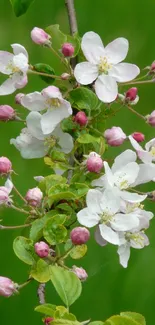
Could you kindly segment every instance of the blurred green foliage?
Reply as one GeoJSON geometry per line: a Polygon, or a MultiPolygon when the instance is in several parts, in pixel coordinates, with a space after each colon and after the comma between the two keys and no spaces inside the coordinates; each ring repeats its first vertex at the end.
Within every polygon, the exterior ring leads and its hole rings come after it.
{"type": "MultiPolygon", "coordinates": [[[[155,221],[154,219],[148,232],[151,244],[142,250],[132,250],[128,269],[123,269],[119,264],[116,248],[109,245],[104,248],[97,246],[92,235],[87,255],[80,262],[90,275],[83,287],[83,295],[71,308],[71,312],[75,313],[79,321],[91,318],[104,320],[114,314],[118,314],[122,311],[128,310],[142,313],[146,317],[147,325],[153,325],[155,321],[155,311],[154,307],[155,299],[155,221]]],[[[155,4],[154,0],[116,0],[95,0],[75,0],[79,25],[79,34],[83,34],[87,31],[92,30],[100,34],[105,44],[120,36],[126,37],[130,42],[130,50],[126,61],[135,63],[142,69],[155,59],[154,22],[155,4]]],[[[0,50],[10,50],[10,43],[20,43],[27,48],[32,64],[44,62],[53,67],[57,74],[64,71],[58,60],[47,50],[33,44],[30,38],[30,31],[35,26],[43,28],[51,24],[60,24],[61,30],[68,33],[69,28],[63,0],[37,0],[29,9],[26,15],[16,19],[8,0],[0,0],[0,50]]],[[[14,169],[17,175],[13,176],[17,186],[24,195],[29,187],[36,186],[32,176],[48,174],[51,170],[43,164],[43,160],[37,160],[27,161],[22,159],[14,147],[9,145],[9,139],[18,135],[21,128],[20,122],[0,123],[0,155],[7,156],[12,160],[14,169]]],[[[0,298],[0,323],[4,325],[14,325],[41,324],[42,322],[39,314],[35,313],[32,309],[38,304],[36,284],[33,283],[23,289],[19,296],[8,299],[0,298]]],[[[20,283],[25,282],[29,269],[14,255],[12,248],[13,239],[18,235],[26,236],[25,230],[21,231],[1,230],[0,235],[0,274],[11,278],[20,283]]],[[[121,126],[127,134],[137,131],[145,132],[146,140],[153,138],[155,132],[141,120],[123,108],[116,116],[108,120],[107,126],[121,126]]],[[[136,108],[141,114],[147,114],[155,108],[155,84],[139,87],[140,100],[136,108]]],[[[5,225],[22,224],[23,215],[9,210],[0,211],[0,217],[5,225]]],[[[29,83],[23,92],[39,91],[47,85],[37,76],[29,76],[29,83]]],[[[60,302],[51,283],[47,287],[47,302],[56,304],[60,302]]],[[[9,104],[16,108],[14,101],[14,95],[0,97],[0,104],[9,104]]],[[[109,159],[113,159],[113,157],[130,145],[125,144],[120,148],[109,150],[108,155],[109,159]]],[[[146,207],[154,212],[154,203],[149,203],[146,207]]],[[[24,109],[20,108],[21,116],[25,115],[24,109]]],[[[150,190],[145,185],[143,190],[150,190]]]]}

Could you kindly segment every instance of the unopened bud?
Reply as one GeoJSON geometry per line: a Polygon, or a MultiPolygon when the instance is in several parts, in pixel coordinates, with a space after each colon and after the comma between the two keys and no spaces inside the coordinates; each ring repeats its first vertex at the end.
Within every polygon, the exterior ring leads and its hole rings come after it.
{"type": "Polygon", "coordinates": [[[62,46],[62,52],[65,57],[71,57],[74,53],[74,48],[72,44],[70,43],[64,43],[62,46]]]}
{"type": "Polygon", "coordinates": [[[154,73],[155,71],[155,62],[154,60],[150,67],[150,72],[154,73]]]}
{"type": "Polygon", "coordinates": [[[6,297],[10,297],[14,293],[17,291],[16,288],[16,284],[10,279],[9,278],[0,276],[0,296],[6,297]]]}
{"type": "Polygon", "coordinates": [[[38,187],[34,187],[36,188],[29,189],[25,197],[26,201],[32,206],[35,207],[40,206],[41,201],[43,196],[43,194],[39,188],[38,187]]]}
{"type": "Polygon", "coordinates": [[[120,127],[115,127],[115,126],[110,129],[108,129],[104,132],[104,136],[107,142],[110,146],[119,146],[125,141],[126,137],[125,133],[123,131],[120,127]]]}
{"type": "Polygon", "coordinates": [[[71,231],[70,236],[71,240],[74,245],[81,245],[85,243],[89,240],[90,237],[90,233],[88,229],[84,227],[77,227],[75,228],[71,231]]]}
{"type": "Polygon", "coordinates": [[[70,78],[70,74],[66,73],[64,73],[61,75],[61,79],[64,80],[68,80],[70,78]]]}
{"type": "Polygon", "coordinates": [[[15,103],[21,105],[21,99],[23,98],[24,94],[22,93],[18,93],[15,97],[15,103]]]}
{"type": "Polygon", "coordinates": [[[148,124],[152,126],[153,128],[155,125],[155,109],[151,114],[147,116],[147,120],[148,124]]]}
{"type": "Polygon", "coordinates": [[[131,88],[127,91],[125,95],[126,99],[130,101],[134,101],[136,99],[138,90],[136,87],[133,87],[131,88]]]}
{"type": "Polygon", "coordinates": [[[9,193],[8,189],[4,186],[0,186],[0,205],[4,205],[8,203],[10,201],[9,197],[9,193]]]}
{"type": "Polygon", "coordinates": [[[83,111],[79,111],[76,115],[75,114],[74,121],[80,125],[80,126],[84,126],[88,123],[88,119],[86,115],[83,111]]]}
{"type": "Polygon", "coordinates": [[[90,172],[92,172],[99,173],[103,166],[103,161],[101,157],[95,152],[91,152],[88,157],[86,161],[87,170],[90,172]]]}
{"type": "Polygon", "coordinates": [[[48,325],[55,319],[51,317],[46,317],[44,320],[44,324],[47,325],[48,325]]]}
{"type": "Polygon", "coordinates": [[[85,281],[87,279],[88,275],[85,270],[81,267],[78,267],[74,266],[73,265],[72,270],[77,276],[81,281],[85,281]]]}
{"type": "Polygon", "coordinates": [[[31,32],[31,39],[32,39],[34,43],[41,45],[48,45],[50,43],[49,39],[50,41],[51,36],[44,31],[43,29],[36,27],[35,26],[31,32]]]}
{"type": "Polygon", "coordinates": [[[132,135],[133,138],[138,142],[143,142],[145,139],[144,133],[143,135],[141,132],[134,132],[132,135]]]}
{"type": "Polygon", "coordinates": [[[10,160],[6,157],[0,157],[0,175],[7,174],[11,172],[12,168],[12,164],[10,160]]]}
{"type": "Polygon", "coordinates": [[[7,105],[0,105],[0,121],[4,121],[13,120],[15,116],[16,112],[15,114],[15,111],[11,106],[7,105]]]}
{"type": "Polygon", "coordinates": [[[35,244],[34,246],[36,254],[40,257],[43,258],[47,257],[49,254],[49,248],[48,244],[44,243],[46,242],[41,241],[36,243],[35,244]]]}

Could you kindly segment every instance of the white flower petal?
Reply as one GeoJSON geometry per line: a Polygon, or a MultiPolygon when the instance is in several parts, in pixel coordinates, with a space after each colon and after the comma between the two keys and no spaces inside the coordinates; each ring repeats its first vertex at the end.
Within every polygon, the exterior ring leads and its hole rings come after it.
{"type": "Polygon", "coordinates": [[[85,85],[91,84],[98,76],[98,70],[97,66],[93,65],[92,63],[86,62],[82,62],[78,64],[77,64],[74,70],[74,74],[75,78],[80,84],[85,85]]]}
{"type": "Polygon", "coordinates": [[[18,69],[24,73],[27,72],[29,64],[28,66],[28,63],[27,58],[24,54],[20,53],[20,54],[14,56],[13,59],[13,63],[14,67],[18,69]]]}
{"type": "Polygon", "coordinates": [[[151,181],[152,181],[155,176],[155,164],[151,164],[152,163],[148,164],[139,164],[139,172],[137,177],[135,181],[132,185],[134,187],[138,185],[147,183],[151,181]]]}
{"type": "Polygon", "coordinates": [[[127,164],[131,162],[135,162],[137,157],[135,152],[131,150],[125,150],[125,151],[115,158],[114,163],[112,166],[112,172],[115,172],[126,165],[127,164]]]}
{"type": "Polygon", "coordinates": [[[85,208],[83,209],[77,213],[77,218],[79,223],[89,228],[93,227],[99,223],[100,219],[100,218],[97,213],[93,213],[92,211],[87,208],[85,208]]]}
{"type": "Polygon", "coordinates": [[[136,193],[132,193],[127,191],[120,191],[119,193],[121,198],[126,201],[132,203],[139,203],[145,200],[147,196],[148,195],[140,195],[136,193]]]}
{"type": "Polygon", "coordinates": [[[47,101],[50,97],[50,99],[55,98],[55,99],[59,99],[60,101],[63,100],[62,94],[61,93],[58,87],[54,86],[49,86],[45,88],[41,91],[41,94],[47,101]]]}
{"type": "Polygon", "coordinates": [[[99,63],[101,57],[104,57],[105,55],[104,47],[102,41],[100,37],[97,33],[93,32],[86,32],[82,38],[81,47],[84,54],[86,58],[90,63],[97,64],[99,63]]]}
{"type": "Polygon", "coordinates": [[[95,83],[95,90],[96,94],[100,100],[104,102],[105,103],[109,103],[115,100],[117,96],[118,92],[118,87],[115,79],[108,75],[102,74],[97,79],[95,83]]]}
{"type": "Polygon", "coordinates": [[[55,129],[52,134],[59,138],[58,143],[59,144],[61,148],[60,151],[63,151],[64,153],[68,153],[72,150],[74,145],[73,143],[73,139],[71,135],[67,133],[64,133],[61,129],[59,125],[55,128],[55,129]]]}
{"type": "Polygon", "coordinates": [[[22,97],[21,102],[21,103],[23,106],[31,111],[40,111],[45,109],[46,107],[45,100],[41,94],[40,92],[35,91],[35,92],[28,94],[22,97]]]}
{"type": "Polygon", "coordinates": [[[28,59],[28,54],[26,50],[22,45],[18,44],[12,44],[11,46],[13,50],[13,52],[16,56],[17,55],[21,53],[23,53],[28,59]]]}
{"type": "Polygon", "coordinates": [[[137,76],[140,72],[139,68],[136,65],[127,63],[119,63],[119,64],[112,66],[112,67],[109,71],[109,76],[114,77],[116,81],[121,82],[126,82],[132,80],[137,77],[137,76]]]}
{"type": "Polygon", "coordinates": [[[114,185],[114,177],[110,168],[107,162],[105,160],[104,162],[105,176],[109,185],[109,186],[113,187],[114,185]]]}
{"type": "Polygon", "coordinates": [[[129,243],[125,243],[127,244],[122,245],[119,247],[117,252],[119,256],[119,260],[121,265],[125,268],[127,268],[129,259],[130,257],[130,245],[129,243]]]}
{"type": "Polygon", "coordinates": [[[11,192],[14,186],[11,180],[10,181],[9,177],[5,183],[5,187],[7,188],[9,194],[11,192]]]}
{"type": "Polygon", "coordinates": [[[129,163],[122,168],[115,172],[114,177],[114,181],[116,186],[117,186],[121,189],[125,189],[129,187],[132,183],[134,183],[138,175],[139,171],[139,166],[136,162],[132,162],[130,163],[129,163]]]}
{"type": "Polygon", "coordinates": [[[139,226],[139,220],[135,214],[133,213],[127,214],[123,214],[119,213],[114,216],[112,221],[110,222],[113,229],[117,231],[128,231],[139,226]]]}
{"type": "Polygon", "coordinates": [[[152,139],[148,142],[146,143],[145,148],[148,152],[151,148],[151,147],[155,147],[155,138],[152,139]]]}
{"type": "Polygon", "coordinates": [[[149,245],[149,240],[147,236],[142,232],[140,232],[136,234],[137,236],[136,235],[134,240],[134,238],[130,240],[130,243],[131,247],[135,248],[136,249],[140,249],[144,248],[144,247],[149,245]]]}
{"type": "Polygon", "coordinates": [[[112,190],[106,189],[103,193],[101,198],[100,201],[100,205],[103,212],[109,215],[112,215],[119,211],[120,205],[120,201],[118,196],[116,196],[112,190]]]}
{"type": "Polygon", "coordinates": [[[100,203],[102,198],[102,193],[99,191],[95,189],[90,189],[87,194],[86,198],[86,202],[88,207],[91,212],[92,210],[92,213],[101,213],[102,211],[100,207],[100,203]]]}
{"type": "Polygon", "coordinates": [[[12,61],[14,56],[12,56],[14,55],[10,53],[5,51],[0,51],[0,72],[4,74],[8,75],[12,73],[12,61]]]}
{"type": "Polygon", "coordinates": [[[13,77],[8,78],[5,82],[4,80],[4,82],[0,87],[0,95],[8,95],[13,93],[13,91],[14,93],[16,89],[15,84],[16,82],[13,77]]]}
{"type": "Polygon", "coordinates": [[[142,151],[143,149],[135,139],[130,135],[128,138],[129,138],[131,144],[136,151],[142,151]]]}
{"type": "Polygon", "coordinates": [[[107,243],[107,241],[103,239],[103,237],[101,235],[100,231],[99,226],[97,226],[94,234],[95,239],[97,243],[101,246],[105,246],[107,243]]]}
{"type": "Polygon", "coordinates": [[[101,177],[97,179],[92,181],[91,185],[94,187],[94,186],[99,187],[104,187],[107,182],[106,179],[106,178],[104,175],[102,176],[101,177]]]}
{"type": "Polygon", "coordinates": [[[42,117],[40,113],[36,112],[33,112],[29,113],[29,114],[26,119],[27,125],[27,127],[29,131],[32,136],[39,140],[44,140],[45,136],[43,135],[41,127],[41,123],[40,122],[42,117]]]}
{"type": "Polygon", "coordinates": [[[128,52],[129,46],[128,40],[124,38],[117,38],[106,46],[105,49],[106,55],[108,56],[109,60],[112,64],[116,64],[122,61],[126,58],[128,52]]]}
{"type": "Polygon", "coordinates": [[[120,243],[118,233],[113,230],[109,227],[104,224],[100,224],[99,227],[101,235],[103,238],[105,240],[110,243],[115,245],[119,245],[119,241],[120,243]]]}

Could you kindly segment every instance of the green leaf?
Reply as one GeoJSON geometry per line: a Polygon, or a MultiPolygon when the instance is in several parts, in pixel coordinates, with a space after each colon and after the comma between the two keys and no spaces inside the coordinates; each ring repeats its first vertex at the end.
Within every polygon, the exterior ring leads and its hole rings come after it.
{"type": "Polygon", "coordinates": [[[39,259],[35,265],[32,269],[30,273],[31,276],[37,281],[41,283],[45,283],[49,281],[50,279],[50,267],[43,259],[39,259]]]}
{"type": "Polygon", "coordinates": [[[88,185],[87,185],[83,183],[75,183],[77,182],[73,183],[70,185],[70,192],[71,190],[74,194],[75,196],[76,194],[76,199],[78,199],[82,197],[87,193],[89,189],[88,185]]]}
{"type": "Polygon", "coordinates": [[[37,241],[42,237],[44,224],[45,224],[46,220],[45,218],[40,218],[42,219],[38,219],[33,222],[30,230],[30,239],[34,241],[35,242],[37,241]]]}
{"type": "Polygon", "coordinates": [[[29,265],[33,265],[35,262],[35,256],[33,244],[33,241],[24,237],[20,236],[16,238],[15,239],[13,243],[13,247],[14,251],[18,258],[24,262],[25,263],[29,265]]]}
{"type": "Polygon", "coordinates": [[[80,48],[80,44],[81,46],[79,38],[75,35],[76,36],[73,36],[67,35],[67,42],[72,44],[74,48],[74,52],[72,56],[73,57],[77,56],[79,52],[80,48]]]}
{"type": "Polygon", "coordinates": [[[69,185],[67,184],[59,184],[55,186],[51,187],[48,193],[48,199],[49,205],[52,205],[55,201],[59,201],[63,199],[72,200],[76,199],[76,195],[69,189],[69,185]]]}
{"type": "Polygon", "coordinates": [[[115,316],[110,317],[107,321],[106,319],[105,325],[139,325],[141,324],[136,321],[130,318],[123,316],[125,317],[117,315],[115,316]]]}
{"type": "Polygon", "coordinates": [[[83,257],[87,252],[87,245],[83,244],[84,245],[78,245],[74,246],[70,253],[71,258],[74,259],[79,259],[83,257]]]}
{"type": "Polygon", "coordinates": [[[51,266],[51,280],[58,294],[67,307],[68,307],[74,303],[79,297],[81,293],[82,289],[82,286],[80,281],[74,273],[72,272],[57,266],[51,266]]]}
{"type": "Polygon", "coordinates": [[[63,306],[57,306],[56,309],[54,316],[54,318],[59,318],[57,319],[63,318],[64,318],[64,317],[68,312],[68,310],[63,306]]]}
{"type": "Polygon", "coordinates": [[[66,162],[67,160],[65,153],[55,150],[53,150],[51,154],[51,159],[54,161],[62,162],[66,162]]]}
{"type": "Polygon", "coordinates": [[[81,136],[80,134],[80,138],[79,136],[77,140],[79,143],[87,144],[95,142],[99,143],[100,141],[100,137],[95,137],[89,134],[82,134],[81,136]]]}
{"type": "Polygon", "coordinates": [[[48,243],[49,243],[52,245],[58,244],[63,242],[65,239],[67,235],[67,230],[63,225],[66,219],[66,216],[64,215],[59,214],[49,219],[46,224],[43,231],[43,234],[48,243]]]}
{"type": "MultiPolygon", "coordinates": [[[[54,70],[50,65],[42,63],[38,63],[34,65],[33,68],[35,71],[48,74],[51,75],[55,75],[55,71],[54,70]]],[[[55,78],[44,76],[40,75],[39,77],[48,84],[52,84],[55,80],[55,78]]]]}
{"type": "Polygon", "coordinates": [[[22,15],[27,11],[29,7],[34,1],[35,0],[10,0],[11,3],[16,16],[18,17],[22,15]]]}
{"type": "Polygon", "coordinates": [[[65,184],[67,181],[67,179],[59,175],[53,174],[51,175],[50,175],[44,178],[44,180],[43,180],[39,183],[39,187],[42,191],[46,191],[48,194],[48,192],[50,189],[52,187],[58,184],[65,184]]]}
{"type": "Polygon", "coordinates": [[[104,322],[100,321],[93,321],[95,322],[90,322],[89,325],[104,325],[104,322]]]}
{"type": "Polygon", "coordinates": [[[130,318],[133,320],[136,320],[134,321],[138,322],[139,325],[146,325],[146,322],[144,316],[138,313],[132,312],[121,312],[120,315],[123,316],[130,318]]]}
{"type": "Polygon", "coordinates": [[[56,306],[51,304],[43,304],[38,306],[35,308],[35,312],[36,311],[40,313],[45,314],[45,315],[53,317],[56,309],[56,306]]]}
{"type": "Polygon", "coordinates": [[[72,106],[80,110],[85,110],[83,109],[92,110],[96,109],[99,104],[99,101],[96,95],[90,90],[84,87],[80,87],[71,91],[69,94],[70,99],[72,106]]]}
{"type": "Polygon", "coordinates": [[[52,321],[52,325],[79,325],[82,324],[77,321],[68,320],[64,319],[54,319],[56,320],[52,321]]]}

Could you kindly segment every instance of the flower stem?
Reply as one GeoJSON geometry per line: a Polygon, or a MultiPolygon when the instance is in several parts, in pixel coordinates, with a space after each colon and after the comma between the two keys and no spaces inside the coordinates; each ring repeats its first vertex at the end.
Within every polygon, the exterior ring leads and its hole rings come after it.
{"type": "Polygon", "coordinates": [[[11,204],[9,207],[14,209],[15,210],[25,214],[31,214],[29,212],[23,209],[17,207],[11,204]]]}
{"type": "Polygon", "coordinates": [[[31,278],[32,279],[28,279],[27,281],[20,285],[18,285],[17,289],[20,290],[21,289],[30,283],[33,279],[31,278]]]}
{"type": "Polygon", "coordinates": [[[56,75],[50,74],[45,73],[36,71],[34,70],[28,70],[29,73],[42,76],[48,77],[61,80],[61,77],[56,75]]]}
{"type": "Polygon", "coordinates": [[[10,226],[6,226],[0,225],[0,229],[3,229],[1,230],[6,229],[18,229],[28,227],[32,225],[30,224],[24,224],[24,225],[10,226]]]}
{"type": "Polygon", "coordinates": [[[23,201],[25,201],[23,202],[27,204],[27,201],[26,200],[14,185],[13,188],[16,193],[21,199],[23,201]]]}
{"type": "Polygon", "coordinates": [[[134,82],[134,80],[130,82],[122,83],[119,84],[123,85],[130,85],[134,84],[132,85],[140,84],[144,84],[155,83],[155,79],[150,79],[152,80],[137,81],[135,80],[134,82]]]}
{"type": "Polygon", "coordinates": [[[133,113],[145,121],[146,121],[146,117],[145,117],[133,109],[131,106],[127,105],[127,108],[133,113]]]}

